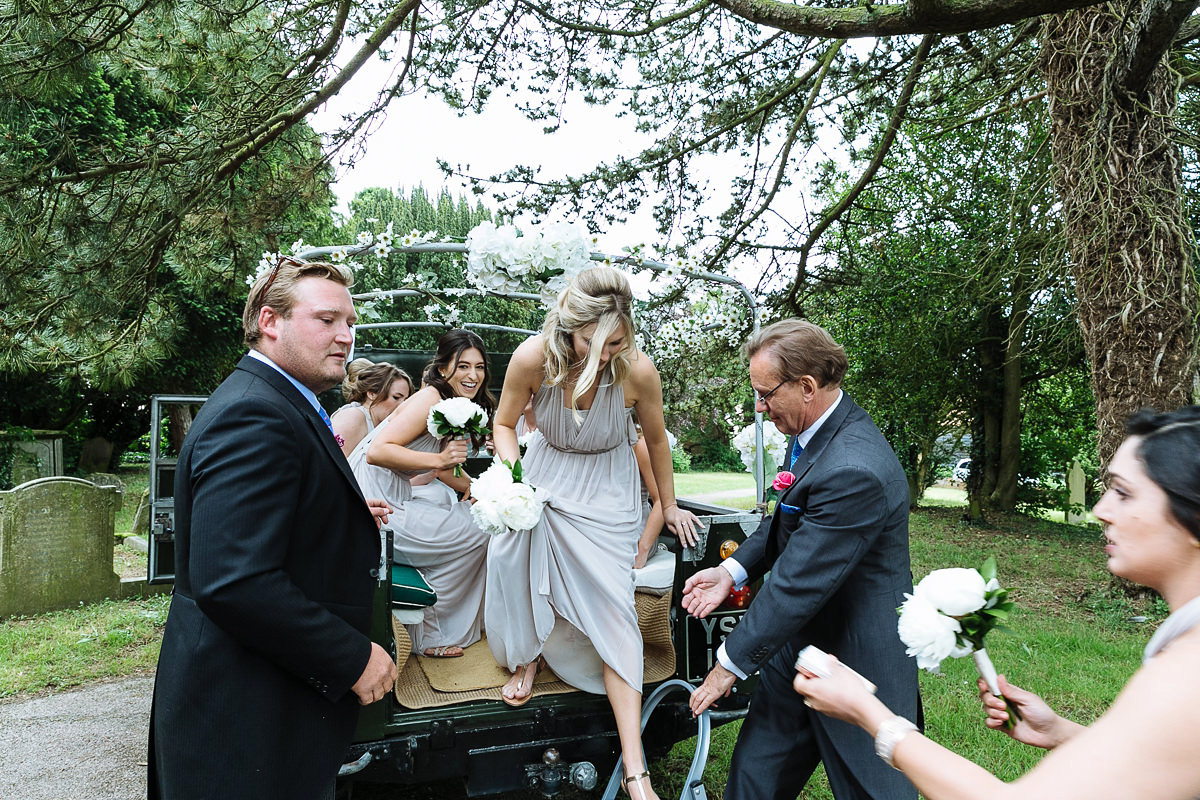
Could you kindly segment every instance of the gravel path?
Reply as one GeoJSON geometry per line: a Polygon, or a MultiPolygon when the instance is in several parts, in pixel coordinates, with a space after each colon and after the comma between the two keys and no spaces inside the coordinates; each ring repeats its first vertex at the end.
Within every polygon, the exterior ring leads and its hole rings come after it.
{"type": "Polygon", "coordinates": [[[64,800],[71,797],[91,800],[140,800],[146,796],[146,743],[153,676],[141,676],[93,685],[83,689],[0,704],[0,797],[24,800],[64,800]]]}

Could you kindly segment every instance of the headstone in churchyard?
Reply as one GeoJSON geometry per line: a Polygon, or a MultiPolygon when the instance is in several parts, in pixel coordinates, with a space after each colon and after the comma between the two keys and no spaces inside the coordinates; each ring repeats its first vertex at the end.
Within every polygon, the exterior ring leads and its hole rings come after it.
{"type": "Polygon", "coordinates": [[[113,449],[112,443],[101,437],[93,437],[82,442],[78,465],[79,470],[84,473],[99,473],[109,468],[109,464],[112,457],[113,449]]]}
{"type": "Polygon", "coordinates": [[[38,478],[64,474],[62,434],[56,431],[32,431],[33,438],[28,440],[17,440],[12,442],[14,449],[11,476],[13,486],[38,478]]]}
{"type": "Polygon", "coordinates": [[[1084,514],[1085,492],[1085,476],[1081,464],[1078,460],[1073,460],[1067,476],[1068,494],[1068,500],[1069,506],[1066,515],[1066,523],[1076,525],[1083,524],[1085,518],[1084,514]]]}
{"type": "Polygon", "coordinates": [[[150,511],[149,488],[143,491],[143,492],[136,510],[130,533],[136,536],[145,537],[149,535],[150,521],[150,511]]]}
{"type": "Polygon", "coordinates": [[[113,553],[115,516],[121,500],[116,487],[98,486],[90,481],[67,477],[51,477],[30,481],[8,491],[0,491],[0,618],[18,614],[34,614],[116,596],[120,579],[113,572],[113,553]]]}

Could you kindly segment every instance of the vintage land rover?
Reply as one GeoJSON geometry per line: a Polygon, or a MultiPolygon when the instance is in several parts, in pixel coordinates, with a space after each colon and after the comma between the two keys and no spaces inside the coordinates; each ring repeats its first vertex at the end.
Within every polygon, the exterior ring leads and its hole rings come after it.
{"type": "MultiPolygon", "coordinates": [[[[404,623],[418,621],[429,594],[410,568],[391,564],[380,577],[374,603],[372,638],[396,657],[400,670],[395,689],[386,699],[364,708],[339,781],[343,790],[358,781],[412,786],[460,780],[470,797],[532,788],[549,798],[568,785],[587,792],[608,786],[604,798],[616,795],[619,748],[614,720],[606,696],[584,693],[556,679],[549,670],[539,677],[531,701],[516,709],[501,701],[499,691],[508,674],[492,658],[485,640],[471,646],[462,658],[432,659],[413,654],[404,623]]],[[[744,717],[754,677],[736,684],[732,696],[696,721],[687,706],[689,689],[702,681],[715,661],[715,651],[745,611],[755,587],[749,587],[702,621],[691,617],[679,606],[684,580],[700,568],[716,565],[758,527],[762,514],[681,500],[704,523],[696,548],[685,548],[665,530],[659,552],[637,576],[636,602],[644,641],[643,742],[649,758],[664,754],[676,743],[697,736],[697,756],[684,782],[682,797],[704,798],[702,776],[709,729],[744,717]]],[[[150,486],[149,579],[156,584],[174,580],[173,505],[175,457],[164,437],[152,437],[150,486]]],[[[358,347],[354,355],[393,363],[417,377],[432,355],[429,351],[358,347]]],[[[171,405],[199,406],[205,397],[157,395],[152,398],[152,430],[159,431],[171,405]]],[[[493,392],[499,395],[508,356],[492,355],[493,392]]],[[[491,461],[484,453],[468,460],[467,471],[477,474],[491,461]]],[[[486,338],[487,325],[470,326],[486,338]]]]}

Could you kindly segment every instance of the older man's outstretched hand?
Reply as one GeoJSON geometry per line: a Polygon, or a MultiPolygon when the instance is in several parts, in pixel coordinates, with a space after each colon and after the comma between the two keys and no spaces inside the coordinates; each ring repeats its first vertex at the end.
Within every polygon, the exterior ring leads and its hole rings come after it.
{"type": "Polygon", "coordinates": [[[727,570],[718,566],[699,571],[686,580],[683,591],[682,606],[688,613],[697,618],[703,618],[721,604],[729,596],[734,584],[733,578],[727,570]]]}

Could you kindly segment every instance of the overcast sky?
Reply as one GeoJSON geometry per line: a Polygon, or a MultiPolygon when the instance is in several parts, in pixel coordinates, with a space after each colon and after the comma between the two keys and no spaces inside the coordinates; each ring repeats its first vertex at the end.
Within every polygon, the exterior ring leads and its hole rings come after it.
{"type": "MultiPolygon", "coordinates": [[[[372,187],[408,190],[420,184],[433,199],[445,185],[453,196],[470,195],[465,183],[445,177],[437,167],[438,157],[479,177],[498,173],[518,164],[541,165],[545,177],[556,177],[582,171],[619,153],[634,154],[645,137],[637,136],[630,121],[617,119],[611,110],[588,107],[580,102],[569,108],[562,127],[552,135],[543,134],[541,124],[527,122],[506,98],[496,95],[483,115],[468,114],[461,117],[437,98],[406,96],[391,102],[386,120],[370,135],[365,152],[351,167],[339,166],[335,188],[342,212],[357,192],[372,187]]],[[[339,125],[343,114],[364,112],[394,65],[372,62],[333,100],[320,109],[310,120],[316,130],[325,132],[339,125]]],[[[649,207],[644,207],[639,218],[616,230],[603,232],[600,243],[602,251],[617,253],[624,246],[640,243],[657,244],[649,207]]],[[[485,205],[496,208],[490,197],[483,195],[485,205]]]]}

